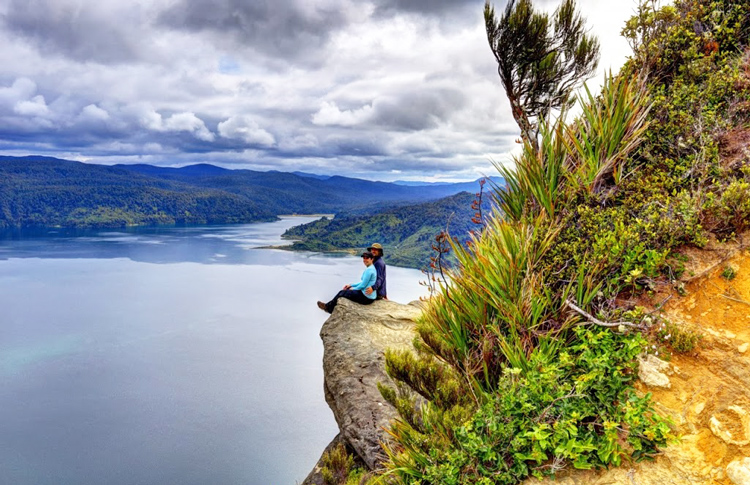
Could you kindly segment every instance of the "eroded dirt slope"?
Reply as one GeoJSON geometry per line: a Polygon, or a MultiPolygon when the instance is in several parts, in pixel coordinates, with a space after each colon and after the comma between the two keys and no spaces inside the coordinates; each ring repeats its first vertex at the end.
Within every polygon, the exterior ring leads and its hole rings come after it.
{"type": "Polygon", "coordinates": [[[661,410],[672,417],[683,435],[681,443],[665,453],[673,463],[701,483],[734,483],[726,474],[726,469],[732,461],[750,457],[750,333],[750,253],[741,250],[728,260],[716,265],[705,274],[688,283],[685,296],[673,298],[665,305],[665,316],[674,323],[691,327],[705,335],[695,355],[672,355],[670,389],[649,389],[661,410]],[[733,279],[726,278],[731,273],[725,269],[732,267],[733,279]]]}

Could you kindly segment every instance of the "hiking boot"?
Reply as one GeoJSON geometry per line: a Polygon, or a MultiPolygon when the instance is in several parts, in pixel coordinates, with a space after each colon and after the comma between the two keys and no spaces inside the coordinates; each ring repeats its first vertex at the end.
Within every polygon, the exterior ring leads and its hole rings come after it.
{"type": "Polygon", "coordinates": [[[318,301],[317,304],[318,308],[327,312],[326,304],[320,301],[318,301]]]}

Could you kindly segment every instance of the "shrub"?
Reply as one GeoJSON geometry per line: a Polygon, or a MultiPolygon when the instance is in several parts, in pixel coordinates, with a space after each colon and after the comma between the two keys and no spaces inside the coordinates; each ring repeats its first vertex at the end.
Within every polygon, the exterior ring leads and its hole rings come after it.
{"type": "Polygon", "coordinates": [[[722,277],[728,280],[733,280],[736,276],[736,271],[734,267],[728,265],[728,266],[724,267],[721,274],[722,277]]]}
{"type": "Polygon", "coordinates": [[[726,237],[739,233],[748,227],[750,223],[750,182],[743,180],[732,180],[720,194],[711,193],[707,194],[704,206],[704,216],[707,226],[720,235],[726,237]]]}
{"type": "MultiPolygon", "coordinates": [[[[480,394],[480,403],[466,420],[457,424],[451,434],[437,437],[433,432],[420,432],[401,423],[394,426],[394,434],[405,447],[391,451],[395,467],[391,470],[400,483],[483,484],[514,484],[532,474],[538,476],[552,474],[569,465],[585,469],[619,464],[629,456],[639,459],[653,454],[672,437],[668,424],[652,410],[649,396],[638,397],[630,386],[637,367],[635,356],[646,348],[646,342],[640,334],[617,334],[607,330],[577,327],[571,344],[555,356],[535,351],[528,361],[528,370],[508,366],[499,380],[494,392],[480,394]]],[[[432,404],[423,412],[427,419],[442,412],[432,404]]]]}
{"type": "Polygon", "coordinates": [[[660,324],[657,328],[656,335],[656,340],[662,345],[666,346],[673,351],[679,353],[689,353],[693,351],[703,336],[690,328],[665,321],[660,324]]]}
{"type": "Polygon", "coordinates": [[[360,467],[355,466],[354,458],[347,450],[343,443],[339,443],[328,451],[324,453],[321,459],[321,474],[324,485],[359,485],[365,476],[365,471],[360,467]]]}

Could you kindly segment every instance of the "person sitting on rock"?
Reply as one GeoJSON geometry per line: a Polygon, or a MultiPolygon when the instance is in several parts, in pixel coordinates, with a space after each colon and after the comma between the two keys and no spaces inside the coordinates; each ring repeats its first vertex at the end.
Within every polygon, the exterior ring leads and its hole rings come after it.
{"type": "MultiPolygon", "coordinates": [[[[375,243],[366,249],[374,254],[373,265],[377,272],[377,278],[375,283],[371,289],[376,293],[378,299],[387,299],[386,282],[386,265],[383,259],[383,249],[382,245],[378,243],[375,243]]],[[[369,295],[369,290],[368,288],[365,293],[369,295]]]]}
{"type": "Polygon", "coordinates": [[[377,298],[377,293],[372,290],[372,285],[376,283],[377,273],[373,264],[373,254],[368,251],[361,254],[363,262],[366,267],[359,282],[351,285],[345,285],[332,300],[327,303],[320,301],[317,302],[317,306],[328,313],[332,313],[336,305],[339,298],[343,297],[361,304],[370,304],[377,298]],[[365,290],[370,290],[368,294],[365,290]]]}

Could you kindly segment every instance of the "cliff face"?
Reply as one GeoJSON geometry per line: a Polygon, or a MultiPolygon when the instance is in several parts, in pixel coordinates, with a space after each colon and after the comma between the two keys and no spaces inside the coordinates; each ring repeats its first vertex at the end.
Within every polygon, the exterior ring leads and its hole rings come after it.
{"type": "MultiPolygon", "coordinates": [[[[719,249],[691,256],[698,265],[686,272],[694,274],[691,281],[685,282],[685,296],[672,295],[664,308],[664,316],[677,325],[689,327],[701,333],[703,338],[696,352],[688,355],[674,354],[668,362],[651,355],[641,358],[639,391],[652,393],[656,409],[663,415],[671,418],[682,438],[653,461],[625,464],[617,469],[587,472],[570,470],[559,475],[556,481],[529,480],[526,484],[599,485],[682,485],[693,484],[750,485],[750,255],[744,248],[719,249]],[[727,267],[733,268],[736,275],[732,280],[723,276],[727,267]]],[[[420,312],[418,306],[379,301],[367,307],[343,301],[320,332],[325,347],[324,362],[326,398],[342,431],[337,438],[349,447],[368,469],[377,469],[384,456],[379,442],[388,438],[384,429],[397,412],[381,398],[376,382],[390,382],[384,371],[384,349],[389,348],[409,348],[414,335],[413,322],[420,312]]],[[[662,301],[668,296],[666,290],[651,297],[651,304],[662,301]]],[[[314,470],[304,484],[323,483],[314,470]]]]}
{"type": "MultiPolygon", "coordinates": [[[[380,442],[388,438],[384,430],[397,415],[396,410],[382,398],[377,388],[377,382],[392,383],[385,373],[385,349],[410,348],[414,335],[414,320],[420,315],[419,302],[405,305],[389,301],[380,300],[365,306],[341,298],[334,312],[323,325],[320,333],[324,346],[323,358],[325,395],[340,429],[340,434],[333,441],[346,444],[369,470],[378,469],[385,456],[380,442]]],[[[316,467],[302,484],[305,485],[323,483],[316,467]]]]}

